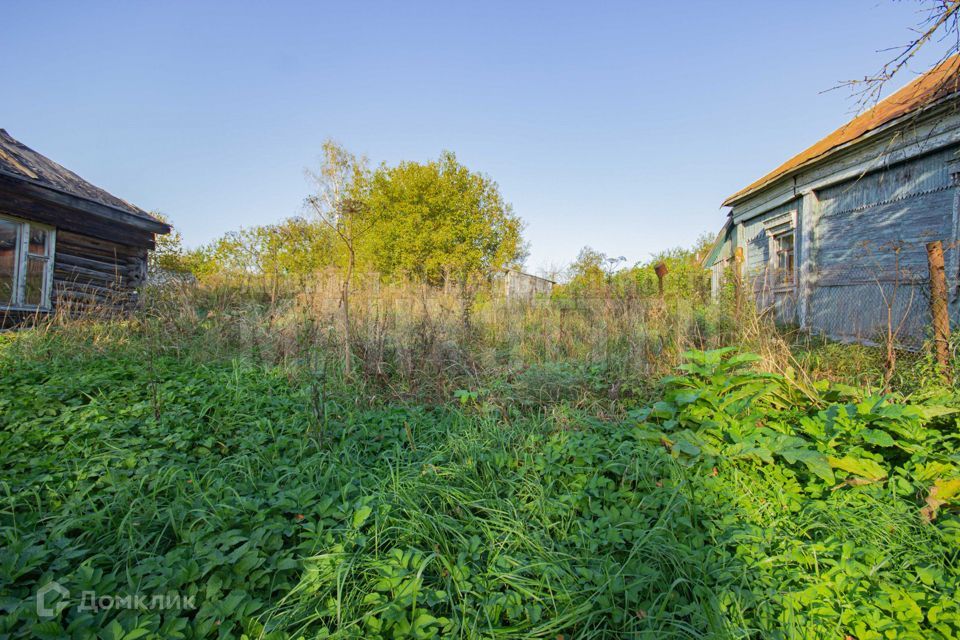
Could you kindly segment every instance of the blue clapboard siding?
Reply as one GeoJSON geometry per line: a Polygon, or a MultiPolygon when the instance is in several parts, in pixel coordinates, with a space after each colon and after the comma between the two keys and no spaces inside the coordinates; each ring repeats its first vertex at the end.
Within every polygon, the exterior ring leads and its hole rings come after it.
{"type": "Polygon", "coordinates": [[[799,320],[806,329],[835,338],[872,341],[888,328],[888,309],[892,309],[893,323],[900,344],[915,345],[926,336],[929,320],[929,277],[925,244],[936,239],[944,242],[951,311],[955,323],[960,325],[960,251],[957,246],[958,193],[954,178],[960,170],[960,101],[954,101],[873,131],[856,140],[836,148],[734,202],[730,219],[744,231],[736,240],[747,256],[743,274],[750,279],[760,309],[773,310],[782,321],[799,320]],[[798,210],[796,253],[800,276],[796,293],[772,288],[768,272],[770,258],[765,223],[792,209],[798,210]]]}
{"type": "Polygon", "coordinates": [[[951,187],[948,164],[956,148],[948,148],[943,150],[849,180],[821,190],[819,196],[822,215],[826,216],[857,211],[866,207],[901,199],[914,195],[951,187]]]}
{"type": "Polygon", "coordinates": [[[896,341],[905,346],[916,346],[925,338],[929,321],[928,301],[925,288],[918,285],[894,285],[890,283],[876,283],[867,285],[853,285],[845,287],[818,287],[813,290],[808,312],[811,331],[837,339],[848,341],[884,343],[887,326],[887,302],[892,306],[893,329],[896,333],[896,341]]]}
{"type": "Polygon", "coordinates": [[[769,245],[765,227],[765,223],[795,210],[800,212],[801,200],[797,199],[773,208],[756,217],[744,222],[744,234],[746,242],[746,251],[747,275],[753,281],[764,276],[770,261],[769,245]]]}
{"type": "Polygon", "coordinates": [[[926,243],[937,239],[949,244],[952,228],[953,189],[945,189],[914,195],[895,201],[832,215],[824,215],[815,232],[814,260],[818,286],[840,285],[860,279],[859,271],[866,270],[866,275],[872,280],[902,279],[906,276],[926,277],[927,272],[926,243]]]}
{"type": "Polygon", "coordinates": [[[886,279],[903,276],[902,270],[917,271],[919,276],[927,274],[925,244],[933,240],[952,241],[953,192],[947,165],[955,149],[947,149],[825,189],[819,193],[820,209],[820,222],[814,231],[814,245],[813,256],[819,276],[818,285],[843,284],[842,269],[868,268],[873,278],[886,279]],[[896,273],[898,259],[901,273],[896,273]]]}
{"type": "Polygon", "coordinates": [[[799,214],[801,207],[801,199],[795,199],[770,209],[758,216],[744,222],[744,234],[746,250],[746,275],[760,308],[773,308],[777,320],[783,323],[793,323],[796,319],[796,292],[792,289],[774,289],[772,285],[773,274],[769,271],[771,259],[767,225],[795,211],[799,214]]]}
{"type": "Polygon", "coordinates": [[[935,240],[952,241],[953,192],[947,164],[953,153],[951,148],[824,189],[819,194],[820,214],[813,241],[813,285],[809,310],[810,329],[836,337],[855,340],[876,340],[888,327],[888,306],[892,308],[893,327],[903,341],[915,343],[923,338],[928,316],[926,243],[935,240]]]}

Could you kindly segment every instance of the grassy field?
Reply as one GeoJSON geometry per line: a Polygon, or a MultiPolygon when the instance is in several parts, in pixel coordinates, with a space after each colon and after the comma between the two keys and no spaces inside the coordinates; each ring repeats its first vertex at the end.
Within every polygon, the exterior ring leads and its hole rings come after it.
{"type": "MultiPolygon", "coordinates": [[[[374,372],[345,382],[334,364],[317,364],[326,346],[303,347],[299,330],[262,329],[242,313],[198,313],[189,321],[168,317],[54,327],[3,336],[0,351],[0,637],[21,638],[651,638],[960,638],[960,520],[950,508],[960,489],[955,397],[949,387],[930,385],[908,397],[811,379],[870,358],[853,349],[839,359],[824,345],[797,357],[817,367],[770,374],[769,362],[731,351],[692,351],[681,357],[679,339],[658,337],[660,363],[629,370],[598,346],[593,356],[551,361],[551,354],[489,377],[444,360],[426,389],[417,390],[397,371],[385,382],[374,372]],[[51,615],[38,614],[36,593],[53,581],[70,594],[47,593],[51,615]],[[662,381],[641,377],[657,369],[679,374],[662,381]]],[[[525,353],[517,343],[493,345],[505,367],[525,353]]],[[[386,349],[398,367],[404,357],[398,344],[386,349]]],[[[617,354],[637,336],[621,332],[617,354]]],[[[462,362],[484,359],[461,351],[462,362]]]]}

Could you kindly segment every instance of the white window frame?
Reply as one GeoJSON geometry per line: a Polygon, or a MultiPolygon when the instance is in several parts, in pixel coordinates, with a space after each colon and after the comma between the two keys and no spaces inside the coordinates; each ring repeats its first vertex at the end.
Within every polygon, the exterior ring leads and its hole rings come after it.
{"type": "Polygon", "coordinates": [[[15,258],[13,273],[13,280],[15,294],[10,302],[0,301],[0,308],[10,310],[50,310],[52,294],[56,238],[56,227],[5,215],[0,215],[0,220],[17,225],[17,251],[15,258]],[[41,258],[46,261],[42,289],[41,301],[39,305],[25,303],[26,287],[27,263],[31,255],[36,259],[40,257],[29,253],[29,240],[31,227],[44,230],[47,234],[46,255],[41,258]]]}

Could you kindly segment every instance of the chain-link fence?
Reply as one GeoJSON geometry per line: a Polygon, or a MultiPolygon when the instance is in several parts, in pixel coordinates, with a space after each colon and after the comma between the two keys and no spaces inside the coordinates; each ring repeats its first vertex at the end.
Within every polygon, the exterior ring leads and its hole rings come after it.
{"type": "MultiPolygon", "coordinates": [[[[832,256],[829,264],[817,264],[816,259],[809,271],[787,277],[772,266],[759,273],[750,274],[747,287],[754,295],[760,309],[775,316],[778,321],[785,323],[800,323],[815,333],[843,341],[854,341],[869,344],[893,344],[899,347],[915,349],[931,336],[931,279],[925,242],[891,243],[882,247],[860,245],[841,256],[832,256]]],[[[955,258],[953,245],[942,245],[948,249],[948,274],[955,258]]],[[[951,310],[956,300],[950,299],[951,310]]]]}

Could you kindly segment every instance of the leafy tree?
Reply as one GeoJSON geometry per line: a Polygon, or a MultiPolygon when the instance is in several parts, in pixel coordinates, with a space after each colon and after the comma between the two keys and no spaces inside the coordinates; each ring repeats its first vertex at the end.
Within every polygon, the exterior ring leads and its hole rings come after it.
{"type": "Polygon", "coordinates": [[[199,276],[218,274],[238,276],[268,276],[274,283],[283,277],[292,276],[300,278],[301,282],[308,275],[333,264],[334,258],[333,240],[329,232],[318,224],[299,217],[293,217],[275,224],[258,226],[228,232],[212,242],[193,251],[180,251],[180,263],[199,276]]]}
{"type": "Polygon", "coordinates": [[[158,211],[152,211],[151,215],[160,221],[170,225],[171,231],[167,234],[159,234],[155,236],[155,248],[149,255],[149,263],[150,267],[168,271],[183,272],[190,270],[185,257],[185,251],[183,247],[181,233],[174,226],[169,217],[158,211]]]}
{"type": "Polygon", "coordinates": [[[266,277],[271,290],[271,298],[275,300],[281,280],[291,277],[299,278],[301,285],[307,276],[334,263],[334,241],[328,230],[318,224],[299,217],[293,217],[276,224],[251,227],[227,233],[207,247],[200,261],[204,263],[205,271],[245,276],[261,275],[266,277]]]}
{"type": "Polygon", "coordinates": [[[208,255],[217,272],[238,275],[252,275],[262,273],[261,251],[256,242],[256,228],[242,228],[238,231],[229,231],[210,244],[208,255]]]}
{"type": "Polygon", "coordinates": [[[439,159],[425,163],[403,162],[394,167],[381,166],[372,174],[367,201],[370,211],[378,213],[376,231],[364,240],[364,253],[374,269],[386,277],[413,277],[436,285],[452,280],[463,283],[479,275],[486,276],[495,271],[519,262],[525,254],[521,236],[522,223],[502,197],[497,184],[488,177],[470,170],[458,162],[453,152],[444,152],[439,159]]]}
{"type": "Polygon", "coordinates": [[[315,273],[334,264],[336,259],[335,239],[328,229],[314,222],[301,217],[292,217],[279,224],[260,227],[260,235],[264,249],[264,257],[263,264],[265,272],[285,276],[298,276],[302,282],[305,276],[315,273]]]}
{"type": "Polygon", "coordinates": [[[350,290],[357,259],[358,245],[370,232],[378,218],[368,204],[367,189],[369,174],[365,158],[358,158],[332,140],[326,140],[323,146],[323,160],[318,172],[307,171],[317,187],[315,193],[306,199],[306,203],[316,216],[317,220],[332,231],[346,257],[342,272],[341,297],[340,303],[342,311],[344,338],[344,372],[348,377],[351,372],[350,290]]]}
{"type": "Polygon", "coordinates": [[[567,287],[569,293],[576,295],[599,294],[604,288],[606,281],[606,275],[603,268],[607,260],[607,255],[588,246],[584,246],[580,251],[576,259],[569,267],[570,280],[567,287]]]}
{"type": "Polygon", "coordinates": [[[610,258],[606,254],[585,246],[568,270],[569,280],[566,285],[557,289],[556,294],[576,297],[633,298],[652,297],[658,295],[658,286],[654,266],[661,262],[665,264],[668,272],[665,279],[666,297],[670,300],[705,300],[709,293],[709,282],[700,260],[711,245],[712,237],[708,233],[700,238],[692,249],[674,248],[656,254],[648,260],[639,262],[628,268],[617,268],[624,261],[623,257],[610,258]]]}

